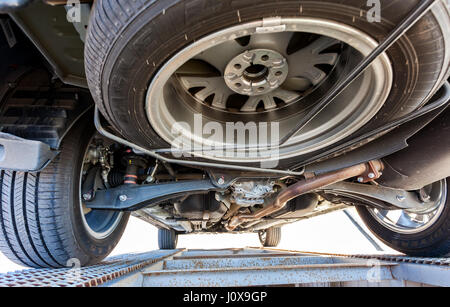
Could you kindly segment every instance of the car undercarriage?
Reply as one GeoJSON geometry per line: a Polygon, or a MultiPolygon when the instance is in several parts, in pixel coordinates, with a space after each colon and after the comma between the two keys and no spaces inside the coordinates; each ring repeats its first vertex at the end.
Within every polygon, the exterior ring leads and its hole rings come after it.
{"type": "Polygon", "coordinates": [[[448,192],[450,169],[450,82],[450,3],[445,0],[404,1],[391,7],[382,0],[381,20],[371,20],[366,0],[342,4],[337,1],[285,1],[279,4],[256,0],[235,4],[230,1],[111,1],[22,1],[0,3],[0,19],[3,31],[0,53],[5,59],[1,66],[0,151],[1,177],[0,250],[12,260],[31,267],[62,267],[70,257],[79,259],[83,265],[95,264],[108,255],[120,239],[131,214],[159,228],[159,248],[175,250],[178,235],[201,233],[258,233],[262,246],[276,246],[281,239],[281,226],[355,205],[368,228],[387,245],[411,256],[446,256],[450,251],[450,203],[448,192]]]}

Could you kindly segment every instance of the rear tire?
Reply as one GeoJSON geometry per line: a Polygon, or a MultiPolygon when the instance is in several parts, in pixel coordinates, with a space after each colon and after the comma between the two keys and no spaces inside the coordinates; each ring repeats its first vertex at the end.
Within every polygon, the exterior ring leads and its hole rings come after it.
{"type": "Polygon", "coordinates": [[[274,247],[278,246],[281,240],[281,228],[277,227],[273,227],[262,231],[259,231],[258,233],[261,245],[264,247],[274,247]]]}
{"type": "Polygon", "coordinates": [[[53,268],[66,267],[71,264],[78,263],[82,266],[92,265],[98,263],[110,253],[119,241],[127,223],[129,214],[123,214],[113,230],[107,237],[100,239],[92,237],[83,224],[80,207],[80,191],[79,187],[81,168],[83,164],[84,153],[95,130],[90,117],[83,121],[79,122],[64,139],[60,148],[60,153],[42,172],[34,173],[0,170],[0,250],[4,255],[17,264],[30,267],[48,267],[53,268]]]}
{"type": "Polygon", "coordinates": [[[178,238],[178,236],[174,230],[160,229],[158,229],[158,242],[159,248],[164,250],[171,249],[176,249],[178,238]]]}
{"type": "MultiPolygon", "coordinates": [[[[436,257],[444,257],[450,255],[450,197],[447,189],[444,208],[439,215],[430,226],[423,230],[413,233],[401,233],[385,226],[377,220],[367,207],[358,206],[357,210],[360,216],[368,228],[383,242],[390,247],[396,250],[411,256],[436,257]]],[[[446,178],[447,186],[450,186],[450,179],[446,178]]]]}

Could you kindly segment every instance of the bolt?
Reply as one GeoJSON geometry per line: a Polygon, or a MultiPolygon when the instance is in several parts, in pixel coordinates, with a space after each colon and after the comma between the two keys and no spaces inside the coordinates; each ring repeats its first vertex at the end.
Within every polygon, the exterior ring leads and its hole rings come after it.
{"type": "Polygon", "coordinates": [[[374,173],[370,173],[369,172],[368,177],[371,179],[375,178],[375,174],[374,173]]]}
{"type": "Polygon", "coordinates": [[[90,201],[92,199],[92,195],[90,193],[86,193],[82,195],[83,200],[88,201],[90,201]]]}
{"type": "Polygon", "coordinates": [[[218,182],[218,184],[222,185],[223,183],[224,185],[225,181],[223,177],[219,178],[217,182],[218,182]]]}
{"type": "Polygon", "coordinates": [[[364,180],[364,178],[362,177],[358,177],[357,180],[358,182],[362,183],[364,180]]]}
{"type": "Polygon", "coordinates": [[[151,183],[155,181],[155,178],[153,176],[149,175],[145,180],[146,183],[151,183]]]}
{"type": "Polygon", "coordinates": [[[399,202],[402,202],[407,198],[403,195],[397,195],[396,198],[399,202]]]}
{"type": "Polygon", "coordinates": [[[120,201],[123,202],[124,202],[128,199],[126,195],[120,195],[119,198],[120,201]]]}
{"type": "Polygon", "coordinates": [[[424,202],[429,202],[431,200],[431,196],[429,195],[421,195],[421,200],[424,202]]]}

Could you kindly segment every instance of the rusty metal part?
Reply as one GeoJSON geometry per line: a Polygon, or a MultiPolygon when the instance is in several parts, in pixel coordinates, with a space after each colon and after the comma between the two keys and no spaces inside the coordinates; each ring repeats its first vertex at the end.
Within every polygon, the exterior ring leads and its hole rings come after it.
{"type": "Polygon", "coordinates": [[[245,222],[257,220],[267,216],[276,212],[283,208],[287,202],[301,195],[315,190],[347,179],[365,174],[369,174],[375,170],[378,172],[382,170],[383,166],[382,162],[378,160],[374,160],[367,163],[360,164],[339,170],[303,180],[282,190],[270,204],[262,209],[248,215],[242,214],[234,216],[226,226],[225,226],[227,230],[231,231],[235,229],[240,225],[245,222]]]}
{"type": "Polygon", "coordinates": [[[374,161],[370,161],[367,163],[369,167],[369,170],[363,173],[358,179],[359,182],[365,183],[376,180],[377,179],[382,175],[381,171],[382,170],[377,168],[378,166],[374,161]]]}
{"type": "Polygon", "coordinates": [[[426,262],[415,258],[399,256],[384,256],[388,261],[379,260],[377,256],[373,257],[369,256],[365,257],[342,256],[292,251],[279,251],[271,249],[246,248],[241,250],[187,250],[180,255],[164,261],[163,266],[149,268],[142,272],[142,286],[220,287],[245,286],[295,285],[310,286],[389,286],[393,287],[406,286],[449,286],[448,273],[448,260],[428,258],[426,262]]]}

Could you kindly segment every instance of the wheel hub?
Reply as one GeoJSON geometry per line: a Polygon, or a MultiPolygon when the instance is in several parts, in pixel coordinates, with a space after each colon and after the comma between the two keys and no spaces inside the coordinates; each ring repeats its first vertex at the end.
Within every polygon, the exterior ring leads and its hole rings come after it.
{"type": "Polygon", "coordinates": [[[286,59],[279,53],[275,51],[266,49],[255,49],[253,50],[248,50],[238,55],[231,60],[226,67],[224,76],[225,82],[231,90],[239,94],[251,96],[264,95],[278,88],[286,80],[288,73],[288,64],[286,59]]]}

